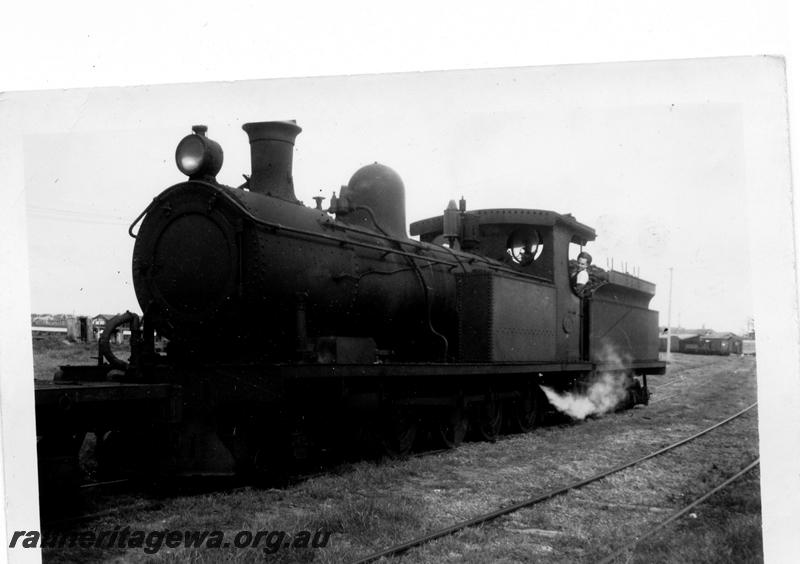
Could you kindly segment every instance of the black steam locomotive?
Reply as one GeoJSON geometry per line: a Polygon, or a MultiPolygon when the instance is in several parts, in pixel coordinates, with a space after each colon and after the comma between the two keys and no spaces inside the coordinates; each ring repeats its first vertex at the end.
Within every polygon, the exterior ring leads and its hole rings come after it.
{"type": "Polygon", "coordinates": [[[175,475],[262,474],[313,452],[355,443],[370,443],[393,455],[410,451],[420,428],[449,447],[460,444],[468,430],[489,441],[504,431],[531,431],[548,403],[539,386],[565,391],[583,390],[601,373],[612,373],[622,382],[623,404],[647,403],[647,375],[665,371],[658,359],[657,313],[648,309],[655,285],[623,272],[594,270],[590,289],[578,295],[570,282],[570,252],[595,238],[595,231],[568,214],[532,209],[467,210],[465,201],[450,203],[442,215],[412,223],[407,237],[403,182],[392,169],[377,163],[359,169],[324,210],[321,197],[309,208],[295,198],[291,164],[298,127],[293,121],[244,124],[251,145],[252,173],[239,188],[219,184],[215,177],[222,164],[222,150],[199,125],[176,147],[177,166],[189,178],[161,192],[134,223],[133,281],[143,317],[128,313],[110,322],[100,343],[101,358],[97,366],[63,366],[52,383],[37,386],[36,395],[41,475],[76,466],[77,454],[86,432],[95,434],[98,471],[175,475]],[[107,335],[124,322],[131,327],[130,359],[122,361],[111,349],[107,335]],[[169,340],[165,352],[155,345],[160,338],[169,340]]]}

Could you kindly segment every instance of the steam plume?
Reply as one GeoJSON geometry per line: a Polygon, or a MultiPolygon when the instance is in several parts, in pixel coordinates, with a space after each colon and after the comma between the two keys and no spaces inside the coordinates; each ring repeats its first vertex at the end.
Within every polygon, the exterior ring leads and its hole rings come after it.
{"type": "Polygon", "coordinates": [[[560,393],[548,386],[540,386],[551,404],[557,409],[575,419],[582,420],[591,415],[599,415],[613,411],[627,399],[627,389],[629,378],[626,373],[630,363],[628,358],[624,358],[611,347],[607,345],[602,350],[596,361],[603,364],[604,371],[598,372],[588,387],[585,394],[578,394],[569,392],[560,393]]]}

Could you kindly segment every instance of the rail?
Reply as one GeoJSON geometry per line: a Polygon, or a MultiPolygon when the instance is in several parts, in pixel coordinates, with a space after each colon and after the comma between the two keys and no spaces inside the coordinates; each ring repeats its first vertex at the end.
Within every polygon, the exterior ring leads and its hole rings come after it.
{"type": "Polygon", "coordinates": [[[689,437],[629,462],[621,464],[590,477],[527,499],[507,507],[502,508],[427,534],[411,540],[372,554],[358,560],[353,564],[366,564],[384,558],[399,555],[411,549],[442,537],[448,536],[466,528],[472,527],[486,523],[502,516],[545,501],[570,491],[600,480],[610,475],[639,464],[645,461],[675,449],[704,435],[738,418],[757,406],[757,402],[735,414],[689,437]]]}
{"type": "Polygon", "coordinates": [[[671,515],[665,520],[641,534],[632,542],[626,544],[611,554],[599,561],[598,564],[608,564],[629,550],[635,548],[641,540],[652,535],[687,513],[692,509],[713,495],[727,487],[734,482],[739,479],[759,465],[761,459],[758,458],[721,484],[715,487],[703,495],[681,509],[671,515]]]}

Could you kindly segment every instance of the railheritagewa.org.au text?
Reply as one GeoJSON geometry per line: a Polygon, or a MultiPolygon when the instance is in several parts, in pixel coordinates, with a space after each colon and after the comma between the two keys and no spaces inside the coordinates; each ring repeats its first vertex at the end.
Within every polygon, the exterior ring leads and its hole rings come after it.
{"type": "Polygon", "coordinates": [[[316,549],[325,548],[330,540],[331,532],[323,530],[311,531],[302,530],[294,533],[276,530],[225,532],[218,530],[143,530],[118,526],[109,530],[93,530],[66,532],[14,531],[8,548],[62,548],[71,547],[106,549],[113,548],[142,550],[146,554],[154,554],[165,548],[175,549],[180,548],[261,548],[266,553],[271,554],[283,549],[316,549]]]}

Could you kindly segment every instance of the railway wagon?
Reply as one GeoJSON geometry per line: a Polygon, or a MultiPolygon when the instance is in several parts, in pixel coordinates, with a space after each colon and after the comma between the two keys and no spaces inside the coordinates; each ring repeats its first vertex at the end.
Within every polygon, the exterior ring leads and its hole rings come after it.
{"type": "Polygon", "coordinates": [[[570,281],[570,254],[596,238],[595,231],[570,215],[535,209],[468,210],[464,200],[449,203],[442,214],[413,223],[407,236],[404,185],[396,171],[377,163],[360,168],[323,209],[322,197],[308,207],[296,199],[291,168],[295,138],[301,130],[294,121],[246,123],[253,172],[240,187],[217,182],[223,151],[199,125],[177,145],[176,165],[188,178],[159,193],[128,230],[135,239],[131,273],[142,316],[128,313],[109,322],[99,342],[100,358],[96,366],[63,366],[53,382],[35,389],[41,475],[77,475],[78,451],[87,433],[95,434],[98,475],[265,475],[314,453],[361,443],[394,455],[408,452],[419,435],[456,447],[468,432],[491,441],[504,431],[530,431],[539,421],[547,402],[539,386],[546,385],[562,391],[586,389],[600,374],[611,374],[619,380],[622,404],[647,403],[647,375],[665,371],[658,357],[657,313],[649,309],[655,285],[625,273],[593,269],[591,289],[577,294],[570,281]],[[108,335],[123,322],[131,326],[130,359],[121,359],[110,347],[108,335]],[[155,348],[156,334],[169,340],[166,353],[155,348]]]}

